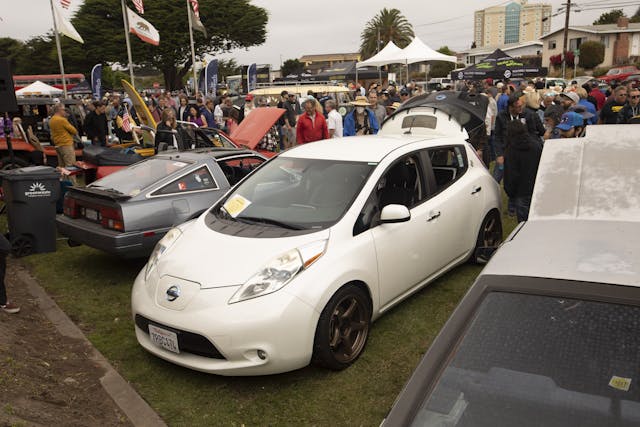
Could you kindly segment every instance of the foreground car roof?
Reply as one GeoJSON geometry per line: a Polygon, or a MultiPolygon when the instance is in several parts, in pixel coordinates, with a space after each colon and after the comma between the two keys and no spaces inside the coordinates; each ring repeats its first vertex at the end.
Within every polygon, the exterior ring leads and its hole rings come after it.
{"type": "Polygon", "coordinates": [[[547,220],[526,222],[512,239],[504,243],[502,248],[496,252],[481,274],[493,274],[538,277],[617,284],[632,286],[640,286],[640,249],[637,242],[640,237],[640,222],[547,220]]]}

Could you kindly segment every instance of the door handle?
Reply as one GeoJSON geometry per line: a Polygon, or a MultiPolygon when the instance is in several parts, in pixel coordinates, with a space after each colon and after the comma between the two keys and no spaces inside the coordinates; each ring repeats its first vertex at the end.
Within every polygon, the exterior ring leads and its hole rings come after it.
{"type": "Polygon", "coordinates": [[[482,190],[482,187],[480,186],[476,186],[478,187],[475,187],[471,193],[472,195],[478,193],[482,190]]]}
{"type": "Polygon", "coordinates": [[[437,219],[439,216],[440,218],[441,212],[439,211],[435,211],[437,212],[431,212],[429,218],[428,216],[427,222],[437,219]]]}

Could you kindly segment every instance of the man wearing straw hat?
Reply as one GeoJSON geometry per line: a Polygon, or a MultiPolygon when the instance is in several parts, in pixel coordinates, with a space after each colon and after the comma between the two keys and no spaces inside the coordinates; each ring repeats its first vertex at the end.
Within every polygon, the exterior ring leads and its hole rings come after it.
{"type": "Polygon", "coordinates": [[[353,110],[345,116],[344,123],[344,127],[343,136],[347,136],[377,134],[379,126],[374,113],[365,107],[371,106],[369,102],[365,96],[357,96],[355,100],[349,103],[355,106],[353,110]]]}

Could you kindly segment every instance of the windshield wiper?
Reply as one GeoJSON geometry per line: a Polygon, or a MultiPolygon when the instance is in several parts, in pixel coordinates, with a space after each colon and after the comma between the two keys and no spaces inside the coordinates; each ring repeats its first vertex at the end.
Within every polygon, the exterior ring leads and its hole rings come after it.
{"type": "Polygon", "coordinates": [[[236,217],[235,219],[240,222],[244,222],[250,224],[260,224],[271,225],[287,229],[296,230],[302,230],[305,228],[298,225],[284,222],[273,219],[268,218],[254,217],[246,217],[236,217]]]}

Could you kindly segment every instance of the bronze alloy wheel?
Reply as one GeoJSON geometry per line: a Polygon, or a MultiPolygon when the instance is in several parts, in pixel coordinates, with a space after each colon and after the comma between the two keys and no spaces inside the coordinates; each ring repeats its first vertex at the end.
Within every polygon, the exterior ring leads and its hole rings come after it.
{"type": "Polygon", "coordinates": [[[371,303],[368,293],[362,288],[352,284],[348,284],[339,289],[329,301],[321,313],[316,330],[312,360],[314,364],[335,370],[340,370],[346,368],[356,360],[363,351],[367,341],[371,320],[371,303]]]}
{"type": "Polygon", "coordinates": [[[344,363],[349,363],[356,359],[361,352],[366,342],[369,328],[368,318],[363,307],[356,297],[347,295],[336,306],[331,317],[330,324],[330,338],[329,345],[337,361],[344,363]]]}
{"type": "Polygon", "coordinates": [[[483,221],[479,230],[477,239],[476,246],[471,256],[471,260],[476,263],[483,264],[487,262],[498,247],[501,244],[503,231],[501,218],[499,212],[496,210],[491,210],[486,216],[483,221]]]}
{"type": "Polygon", "coordinates": [[[483,224],[483,228],[482,232],[483,238],[483,246],[488,247],[497,247],[502,241],[502,226],[501,221],[499,216],[495,215],[489,215],[483,224]]]}

